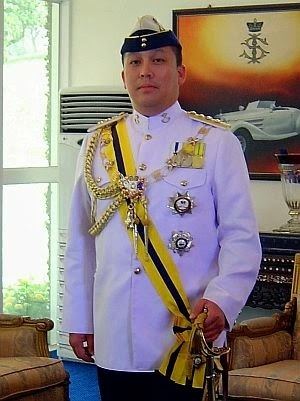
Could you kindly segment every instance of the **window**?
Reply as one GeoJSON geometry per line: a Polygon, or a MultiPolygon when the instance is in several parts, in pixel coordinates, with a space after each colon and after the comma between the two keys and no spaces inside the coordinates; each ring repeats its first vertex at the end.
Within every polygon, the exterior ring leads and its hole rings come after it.
{"type": "Polygon", "coordinates": [[[29,315],[33,317],[52,317],[55,321],[56,299],[57,241],[58,190],[57,143],[58,125],[57,121],[58,65],[59,1],[43,0],[4,0],[3,7],[0,12],[4,28],[0,46],[3,50],[3,59],[1,63],[3,70],[3,116],[0,120],[1,137],[3,153],[1,159],[1,169],[3,176],[1,187],[1,215],[2,253],[0,270],[2,295],[2,308],[5,313],[16,313],[29,315]]]}

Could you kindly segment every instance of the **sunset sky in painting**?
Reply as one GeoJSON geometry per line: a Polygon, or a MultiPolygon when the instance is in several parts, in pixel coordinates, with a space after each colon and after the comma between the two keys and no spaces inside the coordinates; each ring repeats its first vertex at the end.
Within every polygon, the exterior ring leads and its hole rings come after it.
{"type": "Polygon", "coordinates": [[[239,104],[246,104],[250,101],[260,99],[276,99],[278,104],[300,107],[300,48],[299,44],[300,36],[300,11],[282,12],[277,12],[229,14],[219,14],[180,16],[178,23],[178,34],[183,46],[183,55],[188,74],[187,79],[181,92],[181,99],[183,103],[205,113],[216,114],[219,110],[228,111],[236,110],[239,104]],[[263,49],[269,52],[259,63],[248,63],[247,59],[239,57],[245,49],[251,55],[251,51],[240,43],[249,38],[247,22],[253,22],[254,18],[263,23],[260,37],[267,40],[268,45],[261,44],[263,49]]]}

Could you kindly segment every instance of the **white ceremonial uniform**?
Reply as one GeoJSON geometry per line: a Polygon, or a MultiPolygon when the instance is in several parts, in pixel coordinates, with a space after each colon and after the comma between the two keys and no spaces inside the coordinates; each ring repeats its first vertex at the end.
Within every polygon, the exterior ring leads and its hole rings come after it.
{"type": "MultiPolygon", "coordinates": [[[[248,173],[239,141],[230,131],[213,127],[191,119],[177,102],[163,113],[148,118],[135,112],[125,119],[137,167],[137,175],[148,178],[153,171],[163,168],[172,154],[175,142],[181,143],[194,136],[202,137],[199,128],[208,126],[209,131],[202,139],[207,144],[203,169],[185,168],[175,168],[161,180],[151,181],[146,188],[149,215],[167,247],[173,231],[189,232],[193,236],[192,248],[181,256],[169,250],[178,268],[185,290],[192,305],[202,297],[215,302],[223,311],[231,328],[254,285],[261,260],[261,251],[257,227],[251,203],[248,173]],[[194,203],[192,213],[176,214],[168,207],[171,198],[187,190],[194,203]]],[[[87,141],[84,142],[79,160],[70,215],[69,235],[65,259],[65,284],[63,328],[68,333],[95,333],[95,363],[103,368],[128,371],[150,371],[159,367],[163,357],[175,340],[172,330],[172,318],[160,299],[135,255],[124,224],[117,211],[102,232],[96,238],[87,233],[90,226],[90,198],[83,175],[83,162],[87,141]]],[[[102,186],[109,182],[107,173],[103,166],[98,146],[93,167],[94,178],[100,177],[102,186]]],[[[97,220],[102,215],[112,200],[97,200],[97,220]]],[[[215,345],[223,345],[224,336],[215,345]]]]}

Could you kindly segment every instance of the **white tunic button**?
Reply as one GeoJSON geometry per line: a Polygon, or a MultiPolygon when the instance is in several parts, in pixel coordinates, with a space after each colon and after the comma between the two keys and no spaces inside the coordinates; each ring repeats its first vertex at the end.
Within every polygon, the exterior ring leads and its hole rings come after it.
{"type": "Polygon", "coordinates": [[[188,181],[187,180],[183,180],[180,182],[181,186],[187,186],[188,185],[188,181]]]}
{"type": "Polygon", "coordinates": [[[151,140],[152,138],[153,137],[149,134],[146,134],[145,136],[145,140],[151,140]]]}
{"type": "Polygon", "coordinates": [[[134,273],[136,274],[140,274],[141,273],[141,269],[142,268],[138,267],[134,269],[134,273]]]}
{"type": "Polygon", "coordinates": [[[146,164],[143,163],[139,165],[139,170],[143,171],[147,169],[147,168],[146,164]]]}

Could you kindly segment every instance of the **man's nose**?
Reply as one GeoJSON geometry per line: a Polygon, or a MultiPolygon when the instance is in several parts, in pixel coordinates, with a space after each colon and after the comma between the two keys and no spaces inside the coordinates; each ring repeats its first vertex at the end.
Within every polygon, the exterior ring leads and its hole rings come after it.
{"type": "Polygon", "coordinates": [[[142,64],[140,72],[140,77],[143,78],[147,77],[148,78],[152,76],[153,74],[151,67],[149,64],[149,63],[146,62],[142,64]]]}

